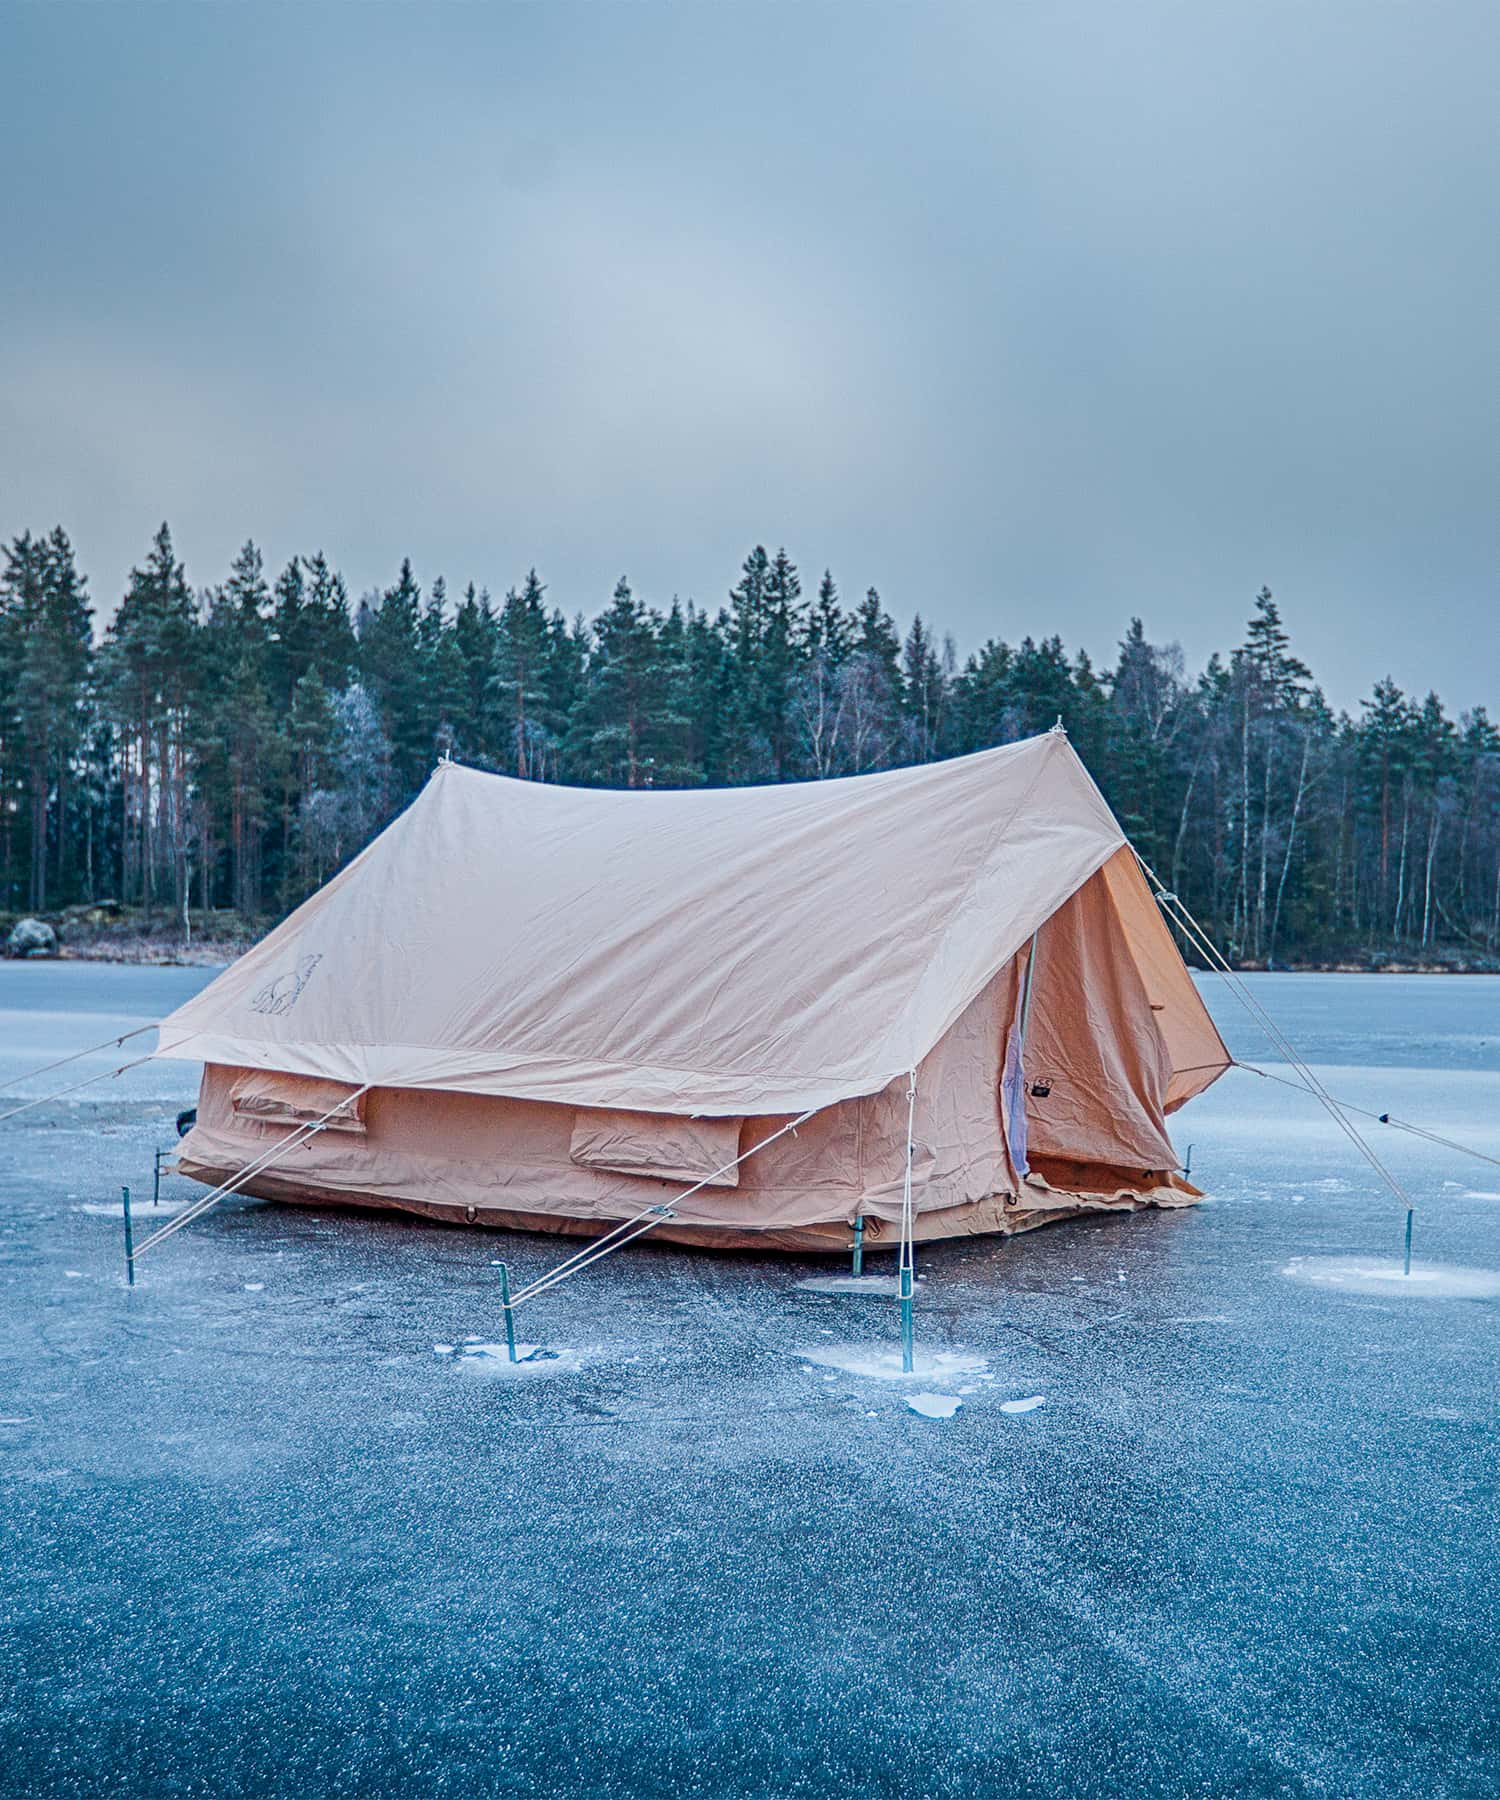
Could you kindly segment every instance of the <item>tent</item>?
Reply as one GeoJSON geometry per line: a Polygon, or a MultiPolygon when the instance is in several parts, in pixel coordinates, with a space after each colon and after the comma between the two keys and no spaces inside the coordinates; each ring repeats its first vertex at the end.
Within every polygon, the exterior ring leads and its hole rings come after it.
{"type": "Polygon", "coordinates": [[[718,1244],[844,1249],[859,1218],[869,1246],[897,1240],[910,1138],[914,1237],[1014,1231],[1089,1209],[1185,1204],[1195,1198],[1167,1135],[1166,1116],[1211,1083],[1231,1062],[1114,817],[1061,730],[952,761],[823,782],[735,789],[619,792],[540,785],[444,763],[405,813],[281,925],[162,1025],[161,1052],[205,1063],[197,1122],[180,1147],[181,1171],[216,1184],[254,1167],[242,1189],[269,1198],[386,1207],[486,1225],[597,1235],[654,1203],[673,1203],[659,1236],[718,1244]]]}

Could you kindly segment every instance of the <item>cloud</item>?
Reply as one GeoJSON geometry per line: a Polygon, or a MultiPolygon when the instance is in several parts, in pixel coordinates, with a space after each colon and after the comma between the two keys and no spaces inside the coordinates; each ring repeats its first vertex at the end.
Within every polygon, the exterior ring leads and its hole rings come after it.
{"type": "Polygon", "coordinates": [[[248,533],[276,559],[321,544],[359,587],[387,579],[407,551],[423,573],[506,585],[535,562],[566,609],[599,607],[623,570],[650,596],[722,597],[747,546],[763,539],[957,632],[961,642],[1053,630],[1105,657],[1133,612],[1196,659],[1235,640],[1260,583],[1275,587],[1304,654],[1343,704],[1387,671],[1463,705],[1487,697],[1488,667],[1474,655],[1493,609],[1497,240],[1483,228],[1499,169],[1488,84],[1500,23],[1489,7],[1252,6],[599,6],[538,8],[88,11],[34,7],[8,15],[16,102],[0,122],[7,255],[0,267],[0,530],[67,523],[107,606],[165,514],[199,582],[218,579],[248,533]]]}

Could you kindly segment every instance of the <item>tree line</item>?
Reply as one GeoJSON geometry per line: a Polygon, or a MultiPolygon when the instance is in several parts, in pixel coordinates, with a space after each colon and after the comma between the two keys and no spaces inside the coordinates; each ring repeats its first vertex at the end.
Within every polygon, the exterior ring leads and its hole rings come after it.
{"type": "Polygon", "coordinates": [[[249,918],[284,912],[311,893],[409,802],[443,755],[528,780],[620,787],[712,786],[819,779],[950,757],[1064,725],[1140,852],[1240,962],[1448,954],[1482,965],[1500,949],[1500,735],[1482,707],[1453,719],[1435,694],[1408,696],[1388,677],[1352,715],[1333,712],[1292,643],[1270,591],[1255,595],[1241,644],[1190,676],[1179,646],[1153,643],[1133,618],[1108,668],[1053,637],[991,640],[963,659],[918,616],[903,636],[874,588],[850,606],[827,571],[809,593],[787,552],[752,549],[723,605],[649,604],[623,579],[593,619],[554,606],[534,569],[498,601],[474,584],[452,597],[439,577],[424,590],[407,560],[390,586],[351,602],[343,579],[322,554],[295,557],[272,580],[248,542],[221,584],[195,591],[163,524],[101,635],[67,533],[21,534],[4,547],[0,586],[0,909],[40,911],[104,897],[149,907],[230,908],[249,918]]]}

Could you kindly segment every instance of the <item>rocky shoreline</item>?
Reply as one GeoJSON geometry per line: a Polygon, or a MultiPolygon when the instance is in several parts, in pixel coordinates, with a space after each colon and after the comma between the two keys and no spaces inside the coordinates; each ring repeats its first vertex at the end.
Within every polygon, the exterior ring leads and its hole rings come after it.
{"type": "MultiPolygon", "coordinates": [[[[156,966],[215,966],[230,963],[265,936],[278,922],[274,916],[247,917],[234,912],[191,911],[185,940],[179,912],[122,906],[110,900],[37,914],[0,914],[0,951],[14,960],[42,959],[156,966]]],[[[1379,974],[1410,975],[1500,974],[1500,955],[1444,947],[1421,956],[1392,952],[1348,950],[1321,957],[1284,961],[1244,960],[1233,965],[1242,972],[1379,974]]]]}

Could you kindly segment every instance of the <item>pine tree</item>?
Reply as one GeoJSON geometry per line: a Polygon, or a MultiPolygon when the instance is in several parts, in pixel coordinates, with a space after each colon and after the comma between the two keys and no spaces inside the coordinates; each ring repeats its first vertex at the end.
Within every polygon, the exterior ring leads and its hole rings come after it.
{"type": "Polygon", "coordinates": [[[774,752],[766,731],[758,666],[766,624],[770,560],[764,547],[757,544],[743,563],[740,580],[729,595],[729,609],[723,623],[726,651],[718,707],[724,779],[734,782],[763,781],[772,777],[774,752]]]}
{"type": "Polygon", "coordinates": [[[884,610],[877,590],[871,587],[857,611],[854,642],[839,671],[839,734],[842,766],[847,772],[861,773],[890,766],[898,756],[902,691],[899,638],[893,621],[884,610]]]}
{"type": "Polygon", "coordinates": [[[457,746],[457,720],[466,708],[466,673],[455,635],[446,618],[446,582],[440,575],[435,580],[419,625],[422,684],[421,711],[430,724],[430,741],[437,756],[452,756],[457,746]]]}
{"type": "Polygon", "coordinates": [[[1176,738],[1188,715],[1183,656],[1179,645],[1157,646],[1147,640],[1141,618],[1135,617],[1121,642],[1114,670],[1105,679],[1109,700],[1107,728],[1115,807],[1127,831],[1153,866],[1166,867],[1173,828],[1181,826],[1180,809],[1175,805],[1176,738]]]}
{"type": "Polygon", "coordinates": [[[424,712],[428,683],[422,648],[421,592],[409,559],[403,559],[396,584],[383,591],[372,605],[369,596],[362,604],[358,646],[362,686],[379,714],[383,735],[390,747],[393,805],[400,806],[415,795],[431,772],[435,751],[435,723],[424,712]]]}
{"type": "Polygon", "coordinates": [[[348,684],[357,659],[357,645],[351,623],[346,585],[321,551],[309,558],[293,557],[277,579],[268,630],[266,677],[268,690],[279,715],[284,715],[297,684],[310,669],[317,668],[321,679],[335,691],[348,684]]]}
{"type": "Polygon", "coordinates": [[[509,589],[499,616],[494,675],[492,687],[497,724],[496,740],[503,746],[510,771],[520,778],[542,778],[554,756],[555,738],[548,715],[547,675],[551,635],[544,599],[546,589],[532,567],[520,591],[509,589]]]}
{"type": "Polygon", "coordinates": [[[800,769],[818,780],[836,773],[842,764],[843,674],[850,652],[854,626],[842,607],[831,571],[824,570],[815,602],[806,612],[800,666],[793,685],[792,706],[796,721],[800,769]]]}
{"type": "Polygon", "coordinates": [[[328,789],[333,779],[333,760],[340,724],[332,697],[315,666],[302,675],[293,691],[288,721],[293,753],[289,760],[289,790],[296,798],[297,820],[295,877],[288,865],[282,899],[285,907],[309,893],[333,871],[326,858],[333,849],[326,836],[320,836],[314,823],[317,808],[312,798],[328,789]]]}
{"type": "Polygon", "coordinates": [[[107,633],[103,659],[106,695],[122,736],[122,898],[133,894],[147,904],[159,895],[161,876],[170,870],[174,905],[186,917],[190,840],[188,736],[200,672],[197,656],[198,610],[182,565],[177,561],[168,525],[162,524],[144,565],[131,571],[128,587],[107,633]]]}
{"type": "Polygon", "coordinates": [[[631,788],[680,785],[689,771],[686,753],[686,721],[673,710],[676,670],[663,653],[661,618],[637,600],[624,577],[616,584],[611,605],[596,623],[586,689],[576,710],[571,735],[575,761],[595,783],[631,788]]]}
{"type": "Polygon", "coordinates": [[[469,583],[454,619],[454,641],[462,671],[460,705],[456,722],[459,757],[483,767],[493,766],[497,739],[490,727],[491,689],[496,675],[498,652],[498,625],[488,591],[469,583]]]}
{"type": "Polygon", "coordinates": [[[1402,878],[1391,917],[1390,930],[1393,939],[1399,936],[1399,921],[1404,901],[1404,856],[1393,857],[1394,824],[1398,799],[1403,802],[1401,844],[1404,853],[1408,787],[1412,758],[1413,708],[1390,676],[1375,685],[1371,699],[1360,703],[1366,714],[1359,733],[1359,759],[1365,779],[1365,804],[1378,818],[1378,891],[1383,908],[1392,906],[1393,864],[1400,861],[1402,878]]]}
{"type": "Polygon", "coordinates": [[[806,629],[799,574],[784,548],[779,549],[766,575],[763,593],[764,617],[752,684],[755,731],[768,744],[772,778],[779,781],[790,776],[793,739],[792,696],[799,657],[799,645],[805,641],[806,629]]]}
{"type": "Polygon", "coordinates": [[[903,647],[901,662],[901,687],[905,759],[919,764],[934,759],[938,754],[943,729],[947,686],[941,661],[919,614],[916,614],[903,647]]]}
{"type": "Polygon", "coordinates": [[[848,654],[853,634],[853,627],[839,600],[838,590],[830,571],[826,568],[819,584],[815,602],[808,610],[805,621],[805,658],[809,660],[818,655],[825,657],[830,667],[836,669],[848,654]]]}

